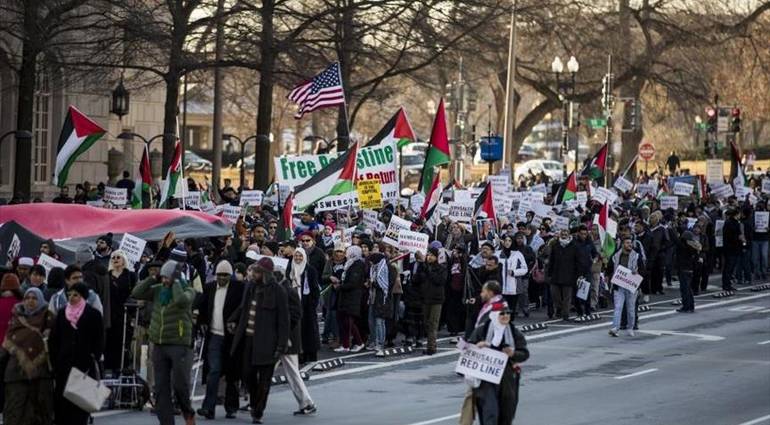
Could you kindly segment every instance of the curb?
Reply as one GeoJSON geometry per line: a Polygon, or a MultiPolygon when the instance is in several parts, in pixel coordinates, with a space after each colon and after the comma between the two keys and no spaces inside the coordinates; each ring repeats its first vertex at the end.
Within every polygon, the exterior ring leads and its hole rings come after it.
{"type": "Polygon", "coordinates": [[[637,310],[637,312],[647,312],[652,310],[651,306],[647,305],[640,305],[637,310]]]}
{"type": "MultiPolygon", "coordinates": [[[[286,376],[282,375],[277,375],[279,376],[273,376],[271,380],[271,385],[275,385],[286,384],[287,382],[286,376]]],[[[300,375],[303,381],[306,381],[310,379],[310,376],[305,372],[300,372],[300,375]]]]}
{"type": "Polygon", "coordinates": [[[345,364],[344,360],[340,358],[336,358],[334,359],[325,361],[321,361],[312,366],[312,371],[325,371],[341,367],[345,364]]]}
{"type": "Polygon", "coordinates": [[[762,284],[764,285],[757,286],[750,289],[753,292],[757,292],[766,290],[770,290],[770,284],[762,284]]]}
{"type": "Polygon", "coordinates": [[[719,299],[728,297],[733,296],[736,294],[736,291],[723,291],[712,295],[713,298],[719,299]]]}
{"type": "Polygon", "coordinates": [[[600,320],[602,316],[596,313],[591,313],[593,314],[580,316],[572,320],[575,322],[588,322],[598,320],[600,320]]]}
{"type": "Polygon", "coordinates": [[[398,347],[385,349],[383,350],[384,354],[384,357],[392,356],[396,355],[413,353],[414,349],[411,345],[406,347],[398,347]]]}
{"type": "Polygon", "coordinates": [[[673,301],[672,300],[671,305],[678,306],[682,305],[682,303],[681,299],[677,299],[673,301]]]}
{"type": "Polygon", "coordinates": [[[548,329],[548,325],[545,323],[536,323],[534,324],[526,325],[519,328],[520,331],[524,333],[548,329]]]}

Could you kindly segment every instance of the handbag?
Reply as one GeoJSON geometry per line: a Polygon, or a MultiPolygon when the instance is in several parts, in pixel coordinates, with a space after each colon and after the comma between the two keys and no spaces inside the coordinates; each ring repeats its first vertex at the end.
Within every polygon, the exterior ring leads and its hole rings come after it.
{"type": "Polygon", "coordinates": [[[590,291],[591,283],[581,276],[577,281],[577,290],[576,297],[582,300],[585,301],[589,298],[588,297],[590,291]]]}
{"type": "Polygon", "coordinates": [[[543,268],[539,267],[539,260],[536,260],[534,267],[533,266],[532,277],[533,281],[540,284],[545,282],[545,273],[543,268]]]}
{"type": "Polygon", "coordinates": [[[64,398],[68,400],[83,410],[90,413],[99,411],[103,406],[105,402],[110,395],[111,391],[108,387],[101,382],[92,378],[77,368],[73,367],[70,371],[63,393],[64,398]]]}

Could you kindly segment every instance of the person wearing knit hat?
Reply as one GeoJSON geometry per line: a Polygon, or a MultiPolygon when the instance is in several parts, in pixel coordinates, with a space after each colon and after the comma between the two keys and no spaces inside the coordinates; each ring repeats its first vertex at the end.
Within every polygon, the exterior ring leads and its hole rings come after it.
{"type": "Polygon", "coordinates": [[[201,408],[196,412],[207,419],[214,419],[220,379],[224,375],[226,383],[225,400],[224,404],[227,418],[234,418],[239,408],[238,389],[238,369],[236,359],[231,356],[233,337],[232,333],[226,331],[226,322],[235,311],[240,307],[244,291],[244,284],[233,279],[233,266],[226,260],[222,260],[215,267],[216,281],[208,283],[204,286],[202,295],[197,302],[199,312],[197,323],[205,333],[208,364],[209,368],[207,378],[206,392],[201,408]]]}
{"type": "Polygon", "coordinates": [[[438,263],[439,252],[439,248],[434,246],[430,246],[425,257],[421,255],[416,255],[418,263],[413,282],[416,287],[421,289],[422,301],[423,322],[425,326],[425,331],[427,338],[427,347],[423,354],[430,355],[435,354],[437,349],[437,342],[436,342],[442,306],[445,299],[444,289],[448,278],[446,265],[438,263]]]}
{"type": "Polygon", "coordinates": [[[106,268],[108,267],[110,258],[113,248],[112,249],[113,239],[113,233],[108,233],[101,236],[96,240],[96,248],[93,254],[95,258],[100,264],[106,268]]]}
{"type": "Polygon", "coordinates": [[[154,344],[152,352],[155,383],[157,414],[161,424],[174,424],[174,405],[171,398],[172,388],[187,425],[195,424],[195,412],[190,402],[190,372],[192,368],[193,358],[191,347],[193,322],[192,317],[192,307],[196,292],[180,275],[181,267],[178,262],[170,260],[162,266],[158,277],[149,277],[141,281],[132,291],[131,296],[138,300],[150,301],[154,304],[149,329],[149,339],[154,344]]]}
{"type": "Polygon", "coordinates": [[[227,328],[233,333],[232,354],[235,358],[243,358],[243,369],[241,373],[249,393],[252,423],[262,423],[262,419],[267,402],[271,381],[277,360],[287,351],[289,340],[290,318],[288,295],[284,288],[276,281],[273,263],[269,258],[263,257],[249,267],[249,278],[250,284],[246,285],[238,313],[229,318],[227,328]]]}

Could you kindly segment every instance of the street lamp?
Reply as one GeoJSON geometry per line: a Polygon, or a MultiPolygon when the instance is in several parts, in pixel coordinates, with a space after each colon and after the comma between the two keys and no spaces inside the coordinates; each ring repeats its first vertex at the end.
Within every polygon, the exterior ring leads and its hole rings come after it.
{"type": "MultiPolygon", "coordinates": [[[[239,142],[241,148],[240,151],[240,160],[241,164],[240,171],[240,186],[241,190],[243,190],[245,178],[245,146],[249,141],[257,139],[257,135],[251,136],[243,140],[232,134],[228,134],[227,133],[223,134],[223,140],[227,140],[234,139],[239,142]]],[[[254,165],[256,169],[256,150],[255,153],[255,163],[254,165]]]]}
{"type": "Polygon", "coordinates": [[[128,90],[126,90],[123,84],[123,77],[121,74],[121,78],[118,84],[112,93],[112,97],[111,108],[110,112],[118,116],[119,119],[128,114],[129,110],[130,98],[130,94],[128,90]]]}
{"type": "Polygon", "coordinates": [[[32,133],[28,131],[24,130],[12,130],[0,136],[0,144],[1,146],[3,140],[7,137],[13,135],[15,135],[16,139],[27,140],[32,139],[33,137],[32,133]]]}
{"type": "Polygon", "coordinates": [[[162,134],[157,135],[149,139],[149,140],[142,136],[136,133],[132,132],[122,132],[115,138],[122,140],[133,141],[135,137],[140,139],[146,146],[148,153],[150,148],[151,143],[155,140],[161,138],[165,136],[176,137],[176,135],[170,133],[162,134]]]}
{"type": "MultiPolygon", "coordinates": [[[[573,96],[575,91],[575,78],[576,74],[579,70],[579,64],[575,56],[570,56],[567,65],[567,70],[570,74],[570,78],[564,81],[560,80],[560,75],[564,70],[564,65],[560,58],[556,56],[551,64],[551,70],[555,75],[556,83],[563,114],[562,125],[562,159],[565,164],[563,174],[564,179],[566,182],[567,176],[566,156],[568,147],[569,117],[569,113],[568,106],[572,103],[567,101],[567,96],[573,96]]],[[[579,142],[576,138],[575,151],[575,170],[577,171],[579,162],[578,155],[579,142]]]]}

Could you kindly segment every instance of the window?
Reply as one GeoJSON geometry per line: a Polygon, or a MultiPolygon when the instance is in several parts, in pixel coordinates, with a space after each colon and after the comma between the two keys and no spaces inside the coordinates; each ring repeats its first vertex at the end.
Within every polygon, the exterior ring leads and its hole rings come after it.
{"type": "Polygon", "coordinates": [[[37,72],[36,86],[33,109],[33,146],[32,150],[33,172],[33,183],[48,183],[52,180],[49,164],[50,128],[51,108],[52,100],[51,102],[50,82],[48,73],[42,66],[37,72]]]}

